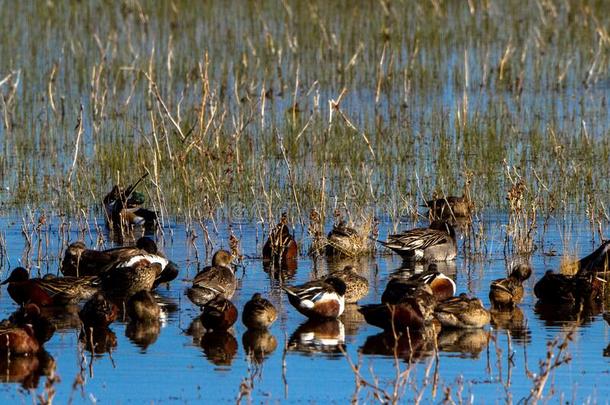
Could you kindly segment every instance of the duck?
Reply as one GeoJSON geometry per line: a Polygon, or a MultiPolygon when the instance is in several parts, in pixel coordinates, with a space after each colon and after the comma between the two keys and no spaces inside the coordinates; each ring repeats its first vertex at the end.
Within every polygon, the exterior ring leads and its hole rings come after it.
{"type": "Polygon", "coordinates": [[[472,329],[481,328],[490,323],[491,317],[490,312],[485,309],[480,299],[475,297],[471,297],[463,293],[458,296],[450,298],[442,302],[438,303],[434,311],[436,317],[441,324],[443,328],[468,329],[472,329]]]}
{"type": "Polygon", "coordinates": [[[217,296],[221,296],[227,299],[231,299],[235,292],[237,285],[237,280],[235,276],[233,268],[231,267],[232,259],[231,253],[225,250],[219,250],[213,254],[211,266],[206,267],[196,274],[192,286],[187,291],[188,298],[196,305],[203,307],[210,301],[217,296]]]}
{"type": "Polygon", "coordinates": [[[326,252],[327,256],[342,256],[353,257],[361,255],[370,251],[371,247],[369,243],[369,240],[366,235],[362,235],[355,229],[348,226],[344,220],[340,220],[338,224],[335,224],[330,232],[328,233],[326,241],[326,252]]]}
{"type": "Polygon", "coordinates": [[[369,292],[369,284],[368,279],[358,274],[353,266],[347,265],[341,270],[331,272],[326,278],[337,278],[344,282],[346,286],[346,291],[344,297],[346,304],[353,304],[365,297],[369,292]]]}
{"type": "Polygon", "coordinates": [[[283,212],[279,223],[272,229],[266,242],[263,247],[263,260],[267,262],[285,263],[291,261],[296,260],[298,256],[298,246],[295,240],[289,231],[287,214],[283,212]]]}
{"type": "Polygon", "coordinates": [[[245,305],[242,314],[242,323],[249,329],[266,329],[272,325],[276,320],[278,315],[275,306],[268,300],[262,297],[261,293],[255,293],[249,301],[245,305]]]}
{"type": "Polygon", "coordinates": [[[434,308],[436,303],[432,290],[428,285],[424,284],[418,287],[410,296],[404,296],[397,302],[392,304],[386,303],[365,305],[360,307],[359,310],[363,315],[367,323],[380,328],[386,331],[401,333],[408,329],[413,330],[419,330],[429,324],[433,319],[434,308]]]}
{"type": "Polygon", "coordinates": [[[99,289],[101,284],[100,278],[96,276],[80,277],[30,278],[29,273],[24,267],[17,267],[11,273],[9,277],[0,284],[8,284],[7,290],[12,299],[18,304],[23,306],[28,303],[33,303],[40,307],[49,306],[59,306],[75,304],[82,300],[90,299],[99,289]]]}
{"type": "Polygon", "coordinates": [[[174,280],[178,275],[179,271],[177,265],[165,257],[158,249],[157,245],[154,240],[146,236],[138,239],[135,246],[119,247],[101,251],[91,249],[87,249],[84,243],[80,241],[75,242],[69,245],[65,252],[61,267],[61,272],[66,276],[87,276],[98,275],[110,266],[122,262],[124,266],[130,266],[133,262],[145,259],[152,263],[159,263],[162,268],[162,272],[155,281],[154,286],[174,280]]]}
{"type": "Polygon", "coordinates": [[[465,193],[461,196],[449,196],[442,198],[434,199],[426,201],[424,206],[430,209],[430,215],[432,218],[445,219],[466,218],[470,216],[473,209],[474,205],[470,199],[465,193]]]}
{"type": "Polygon", "coordinates": [[[117,306],[106,298],[103,294],[98,292],[92,298],[87,301],[79,312],[79,316],[85,328],[94,327],[99,327],[106,328],[113,322],[116,320],[119,311],[117,306]]]}
{"type": "Polygon", "coordinates": [[[580,271],[573,276],[569,276],[548,270],[545,274],[534,286],[534,293],[539,300],[544,303],[550,303],[562,305],[578,305],[582,303],[586,304],[601,299],[604,280],[596,276],[595,273],[580,271]]]}
{"type": "Polygon", "coordinates": [[[435,264],[431,264],[426,271],[414,274],[406,278],[398,276],[391,277],[381,297],[381,303],[395,304],[400,301],[402,297],[411,295],[419,289],[423,285],[429,286],[435,299],[439,302],[454,296],[456,291],[456,284],[451,278],[440,272],[435,264]]]}
{"type": "Polygon", "coordinates": [[[507,278],[493,280],[490,287],[489,296],[490,300],[495,307],[512,307],[522,301],[524,294],[523,282],[531,277],[532,271],[531,266],[524,264],[521,264],[514,266],[510,274],[507,278]]]}
{"type": "Polygon", "coordinates": [[[287,294],[290,303],[302,314],[310,318],[337,318],[344,312],[345,306],[345,301],[344,296],[346,292],[346,285],[341,279],[334,277],[328,277],[323,280],[316,280],[297,286],[287,286],[282,288],[287,294]]]}
{"type": "Polygon", "coordinates": [[[135,257],[126,262],[118,262],[113,264],[103,271],[99,276],[102,283],[102,289],[105,293],[114,298],[123,298],[127,299],[139,291],[153,289],[156,281],[162,272],[162,267],[160,263],[152,262],[143,257],[135,257]]]}
{"type": "Polygon", "coordinates": [[[148,172],[142,176],[136,182],[125,189],[115,185],[107,195],[103,199],[103,204],[106,217],[106,223],[109,228],[121,228],[142,225],[146,227],[153,227],[157,224],[158,217],[156,212],[140,206],[144,203],[144,195],[135,191],[136,187],[148,176],[148,172]]]}
{"type": "Polygon", "coordinates": [[[429,228],[417,228],[405,231],[399,234],[389,235],[387,241],[378,241],[383,245],[397,253],[407,260],[436,262],[434,261],[447,261],[454,260],[457,254],[457,250],[455,230],[452,225],[446,222],[438,221],[433,221],[429,228]]]}
{"type": "Polygon", "coordinates": [[[234,304],[230,300],[220,296],[216,296],[204,306],[200,318],[203,325],[207,330],[228,330],[236,321],[238,317],[238,311],[234,304]]]}
{"type": "Polygon", "coordinates": [[[126,309],[128,315],[132,321],[144,322],[157,320],[160,319],[161,313],[160,307],[152,293],[147,290],[140,290],[140,291],[131,296],[127,302],[126,309]]]}

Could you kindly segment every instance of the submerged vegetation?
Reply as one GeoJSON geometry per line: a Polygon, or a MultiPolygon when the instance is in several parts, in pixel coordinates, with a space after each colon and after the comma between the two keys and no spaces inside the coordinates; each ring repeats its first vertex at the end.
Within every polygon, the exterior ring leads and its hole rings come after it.
{"type": "Polygon", "coordinates": [[[311,208],[324,213],[336,207],[395,218],[416,214],[417,206],[429,195],[459,194],[468,176],[477,208],[508,208],[506,194],[517,181],[523,181],[527,205],[535,200],[540,214],[579,213],[608,216],[603,202],[609,194],[610,149],[608,99],[610,53],[609,18],[604,1],[536,1],[525,6],[519,1],[450,2],[434,1],[301,2],[293,1],[243,2],[127,1],[115,2],[23,2],[4,4],[0,27],[0,167],[4,207],[29,205],[69,214],[89,212],[114,183],[128,184],[144,173],[151,173],[146,192],[162,215],[192,222],[211,217],[258,218],[269,224],[281,210],[288,210],[292,221],[304,223],[311,208]]]}

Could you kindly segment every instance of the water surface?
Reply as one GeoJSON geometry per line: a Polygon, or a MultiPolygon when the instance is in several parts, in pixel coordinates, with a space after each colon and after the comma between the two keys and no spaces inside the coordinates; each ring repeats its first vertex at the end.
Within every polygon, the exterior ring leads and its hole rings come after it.
{"type": "MultiPolygon", "coordinates": [[[[181,275],[168,287],[162,286],[156,292],[165,309],[165,316],[157,337],[155,331],[133,331],[127,322],[119,321],[111,325],[110,352],[92,355],[79,338],[78,320],[64,313],[61,320],[61,328],[44,347],[55,360],[58,379],[52,386],[57,403],[102,401],[115,403],[219,401],[234,402],[242,394],[256,402],[344,402],[354,397],[367,402],[376,400],[373,389],[363,386],[357,392],[354,374],[348,361],[361,365],[362,376],[371,383],[377,379],[380,388],[392,393],[398,369],[410,371],[405,385],[399,389],[400,397],[412,401],[421,394],[424,400],[437,402],[448,396],[455,401],[502,402],[511,398],[515,402],[530,395],[535,374],[540,374],[539,361],[546,359],[548,341],[562,336],[577,322],[569,313],[559,318],[537,313],[532,287],[547,268],[557,268],[564,248],[563,236],[566,229],[570,232],[570,249],[588,252],[596,246],[587,224],[573,219],[569,225],[550,222],[532,258],[535,274],[526,284],[526,296],[518,311],[484,330],[464,333],[443,332],[438,338],[438,351],[429,343],[412,352],[400,349],[398,362],[393,357],[392,347],[380,345],[380,330],[365,323],[354,308],[349,308],[339,322],[313,326],[289,304],[279,287],[279,282],[264,271],[259,255],[262,241],[261,230],[251,223],[232,224],[232,230],[241,240],[244,265],[237,271],[241,281],[233,300],[240,310],[254,292],[261,292],[277,306],[280,316],[265,338],[271,348],[277,343],[275,350],[266,356],[248,357],[243,346],[252,339],[239,321],[227,335],[197,334],[191,324],[200,311],[185,298],[184,292],[198,268],[210,262],[201,237],[191,240],[181,224],[173,224],[173,232],[165,229],[165,238],[159,240],[168,256],[181,266],[181,275]]],[[[608,327],[598,312],[583,316],[567,349],[572,360],[558,368],[548,381],[544,393],[555,399],[604,401],[610,391],[606,383],[610,360],[602,354],[608,343],[608,327]]],[[[502,227],[507,219],[501,215],[490,215],[482,222],[486,230],[485,253],[481,258],[465,260],[462,253],[454,263],[440,265],[441,269],[457,281],[458,291],[478,295],[488,307],[488,289],[491,280],[504,276],[513,261],[523,259],[504,256],[502,227]]],[[[361,303],[378,303],[389,274],[403,266],[400,257],[379,251],[375,256],[357,260],[360,271],[371,282],[371,292],[361,303]]],[[[7,248],[2,275],[3,280],[9,269],[24,261],[25,240],[20,219],[4,217],[1,221],[7,248]]],[[[57,253],[61,252],[58,223],[52,220],[41,230],[40,269],[42,273],[58,271],[57,253]]],[[[285,275],[285,283],[300,283],[325,274],[330,267],[344,265],[301,255],[294,275],[285,275]]],[[[44,391],[44,376],[36,389],[26,391],[19,382],[0,384],[0,397],[27,403],[44,391]]],[[[217,223],[218,233],[211,232],[211,240],[216,248],[227,247],[228,223],[217,223]]],[[[5,318],[17,307],[3,288],[0,297],[0,311],[5,318]]],[[[92,227],[88,230],[95,239],[108,236],[92,227]]],[[[68,239],[84,238],[80,231],[68,231],[68,239]]],[[[36,267],[38,251],[32,248],[29,258],[36,267]]],[[[306,245],[308,241],[297,228],[297,236],[306,245]]],[[[381,235],[387,235],[388,224],[382,224],[381,235]]]]}

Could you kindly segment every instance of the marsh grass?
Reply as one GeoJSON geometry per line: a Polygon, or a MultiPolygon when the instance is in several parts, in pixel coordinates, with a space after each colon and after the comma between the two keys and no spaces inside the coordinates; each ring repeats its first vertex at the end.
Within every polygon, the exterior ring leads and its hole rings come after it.
{"type": "Polygon", "coordinates": [[[165,219],[258,217],[264,205],[266,222],[280,211],[290,211],[291,223],[303,222],[309,210],[329,211],[335,198],[355,213],[371,210],[396,219],[415,215],[423,194],[455,194],[466,172],[473,172],[471,188],[478,207],[507,208],[504,196],[512,184],[502,174],[506,163],[517,168],[526,180],[538,179],[548,190],[540,203],[540,213],[606,211],[610,149],[607,101],[609,52],[608,17],[602,1],[536,1],[525,7],[517,1],[475,3],[387,1],[350,3],[294,2],[157,2],[132,0],[116,3],[47,2],[41,6],[26,2],[2,9],[0,52],[0,166],[5,207],[21,207],[27,203],[75,216],[83,209],[97,214],[100,198],[115,183],[127,184],[143,171],[151,174],[145,191],[165,219]]]}

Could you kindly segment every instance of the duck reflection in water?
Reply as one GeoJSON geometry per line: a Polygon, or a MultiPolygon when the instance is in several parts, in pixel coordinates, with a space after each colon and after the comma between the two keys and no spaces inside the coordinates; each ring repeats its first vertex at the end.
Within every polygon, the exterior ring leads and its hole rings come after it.
{"type": "Polygon", "coordinates": [[[144,353],[147,348],[156,341],[160,333],[161,325],[161,309],[155,298],[151,292],[143,289],[131,297],[126,304],[126,310],[129,317],[130,321],[126,328],[125,335],[137,346],[143,349],[144,353]]]}
{"type": "Polygon", "coordinates": [[[343,323],[345,328],[345,332],[346,336],[351,337],[355,340],[359,330],[364,323],[365,325],[365,319],[363,314],[358,311],[358,306],[354,304],[346,304],[344,311],[340,318],[343,323]]]}
{"type": "Polygon", "coordinates": [[[480,354],[488,345],[490,336],[490,332],[483,329],[443,329],[438,337],[438,347],[440,351],[454,353],[459,353],[461,357],[472,358],[478,358],[480,354]]]}
{"type": "Polygon", "coordinates": [[[426,262],[414,262],[410,260],[402,260],[400,266],[389,275],[394,278],[409,278],[417,274],[426,272],[430,270],[435,270],[455,280],[457,273],[456,261],[443,261],[430,263],[426,262]]]}
{"type": "Polygon", "coordinates": [[[53,357],[43,350],[35,355],[27,356],[0,356],[0,381],[4,383],[20,383],[24,389],[37,389],[41,376],[51,377],[54,373],[56,368],[56,363],[53,357]]]}
{"type": "Polygon", "coordinates": [[[345,350],[345,328],[342,322],[338,319],[310,319],[302,324],[294,331],[289,340],[288,346],[288,350],[309,354],[315,354],[320,353],[330,355],[330,357],[336,357],[332,355],[341,355],[345,350]]]}
{"type": "Polygon", "coordinates": [[[215,331],[207,332],[201,337],[200,344],[207,359],[212,363],[218,366],[230,366],[237,353],[238,344],[233,334],[225,330],[217,330],[215,331]]]}
{"type": "MultiPolygon", "coordinates": [[[[342,270],[346,267],[350,266],[356,269],[370,269],[375,267],[376,261],[374,256],[367,255],[365,256],[352,257],[344,256],[326,256],[326,261],[328,272],[329,273],[342,270]]],[[[359,272],[361,275],[366,276],[366,274],[359,272]]]]}
{"type": "Polygon", "coordinates": [[[510,309],[502,309],[492,308],[490,311],[491,319],[491,323],[493,327],[499,330],[505,330],[509,332],[511,337],[516,342],[523,345],[531,343],[532,339],[531,332],[528,326],[528,323],[522,310],[518,307],[514,307],[510,309]]]}
{"type": "Polygon", "coordinates": [[[270,261],[263,261],[263,269],[269,276],[272,280],[290,281],[294,279],[296,274],[297,268],[297,259],[288,259],[285,261],[280,262],[270,261]]]}
{"type": "Polygon", "coordinates": [[[41,315],[45,317],[51,321],[55,327],[57,331],[80,330],[82,323],[79,315],[80,307],[77,305],[69,305],[62,307],[45,307],[41,308],[41,315]]]}
{"type": "Polygon", "coordinates": [[[539,318],[544,321],[546,326],[561,326],[572,323],[577,322],[581,325],[587,325],[598,315],[603,311],[603,306],[601,302],[594,300],[590,302],[584,302],[579,305],[550,303],[538,301],[534,307],[534,311],[539,318]]]}
{"type": "Polygon", "coordinates": [[[184,334],[191,337],[193,346],[201,346],[201,340],[206,331],[199,317],[195,317],[191,322],[188,328],[184,332],[184,334]]]}
{"type": "Polygon", "coordinates": [[[436,336],[441,326],[437,323],[424,328],[414,329],[407,328],[403,333],[395,335],[391,332],[383,332],[379,334],[370,336],[366,340],[364,345],[360,347],[360,353],[367,355],[379,355],[399,358],[408,361],[416,359],[423,359],[430,356],[434,353],[436,336]]]}
{"type": "Polygon", "coordinates": [[[161,328],[161,323],[159,319],[146,322],[136,321],[131,321],[126,325],[125,336],[129,338],[134,344],[142,349],[144,353],[148,347],[156,342],[159,336],[161,328]]]}
{"type": "Polygon", "coordinates": [[[260,364],[271,354],[276,350],[278,344],[276,337],[266,329],[248,329],[242,336],[242,344],[246,353],[255,364],[260,364]]]}
{"type": "Polygon", "coordinates": [[[30,303],[20,308],[9,316],[9,324],[21,327],[28,325],[33,329],[34,337],[40,345],[41,345],[50,340],[54,333],[56,328],[52,321],[42,315],[41,309],[35,304],[30,303]]]}
{"type": "Polygon", "coordinates": [[[83,345],[84,349],[95,355],[102,355],[106,353],[111,353],[117,346],[117,338],[115,333],[107,327],[88,327],[82,329],[80,334],[79,339],[83,345]]]}

